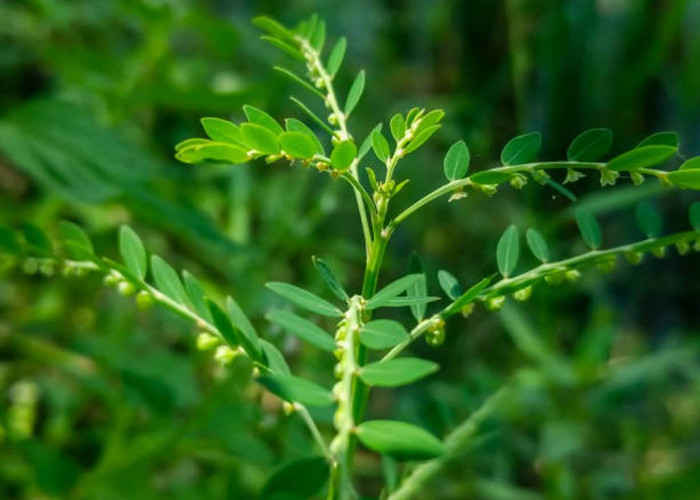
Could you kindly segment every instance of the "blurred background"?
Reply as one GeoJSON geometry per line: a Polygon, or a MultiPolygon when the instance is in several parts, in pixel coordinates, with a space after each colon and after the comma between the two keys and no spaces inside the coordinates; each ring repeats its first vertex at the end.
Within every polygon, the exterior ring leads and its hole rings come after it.
{"type": "MultiPolygon", "coordinates": [[[[200,116],[240,119],[245,102],[278,116],[303,118],[286,96],[302,92],[270,68],[285,59],[260,39],[249,19],[263,13],[292,25],[316,11],[327,21],[330,42],[346,34],[349,52],[336,81],[342,95],[359,68],[367,69],[367,87],[349,127],[360,141],[376,123],[414,106],[445,109],[444,128],[399,170],[413,180],[395,201],[402,207],[442,182],[442,154],[458,138],[470,145],[474,171],[494,165],[505,141],[520,132],[542,131],[544,159],[562,159],[572,138],[589,127],[604,126],[615,131],[614,155],[658,130],[678,131],[684,157],[700,155],[700,2],[692,0],[444,0],[375,1],[71,0],[6,0],[0,3],[0,223],[15,227],[28,220],[55,234],[60,218],[76,221],[92,235],[101,254],[115,257],[117,228],[127,222],[143,236],[149,249],[201,277],[211,289],[233,294],[252,316],[260,332],[285,350],[295,373],[328,384],[333,362],[264,322],[263,311],[282,304],[261,286],[271,280],[289,281],[325,294],[310,257],[320,256],[335,268],[349,290],[359,290],[364,256],[355,204],[346,186],[312,172],[278,166],[188,167],[172,160],[175,143],[201,134],[200,116]]],[[[444,436],[503,384],[516,385],[508,404],[485,422],[462,457],[422,494],[421,499],[700,499],[700,255],[680,256],[671,248],[663,260],[649,256],[634,268],[622,262],[609,275],[589,270],[576,285],[538,286],[529,302],[449,321],[446,344],[437,350],[417,342],[414,352],[441,363],[441,373],[406,389],[374,392],[368,411],[372,417],[408,420],[444,436]]],[[[65,279],[30,276],[0,264],[0,499],[252,499],[279,462],[316,453],[304,426],[250,384],[250,367],[243,360],[223,369],[194,347],[194,328],[163,310],[143,312],[94,277],[65,279]]],[[[580,199],[575,205],[548,188],[529,184],[522,192],[504,188],[493,199],[477,194],[450,204],[441,199],[395,233],[380,283],[405,274],[414,250],[424,262],[432,292],[439,293],[435,272],[446,268],[467,285],[495,271],[495,245],[510,223],[543,231],[558,259],[585,251],[572,217],[574,206],[589,206],[603,225],[606,246],[642,239],[633,218],[637,203],[646,199],[660,209],[668,232],[688,229],[687,208],[699,195],[660,187],[651,181],[636,189],[627,182],[603,190],[591,175],[571,188],[580,199]]],[[[376,498],[383,471],[377,456],[361,450],[357,461],[358,484],[366,498],[376,498]]],[[[330,414],[315,414],[329,432],[330,414]]]]}

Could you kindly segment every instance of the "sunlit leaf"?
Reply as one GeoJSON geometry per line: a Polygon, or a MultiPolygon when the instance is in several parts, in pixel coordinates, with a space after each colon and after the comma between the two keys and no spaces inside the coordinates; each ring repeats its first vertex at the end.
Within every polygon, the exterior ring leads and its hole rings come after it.
{"type": "Polygon", "coordinates": [[[284,132],[282,127],[271,115],[260,109],[250,105],[244,105],[243,110],[247,118],[250,123],[259,125],[269,130],[272,134],[276,136],[284,132]]]}
{"type": "Polygon", "coordinates": [[[340,67],[344,58],[346,50],[347,43],[347,39],[345,37],[341,37],[336,43],[331,50],[326,67],[328,73],[331,77],[335,75],[340,67]]]}
{"type": "MultiPolygon", "coordinates": [[[[201,118],[201,122],[205,131],[212,141],[233,144],[237,146],[242,146],[242,141],[240,127],[231,122],[232,121],[211,117],[201,118]]],[[[176,147],[176,149],[184,149],[181,147],[176,147]]],[[[193,146],[197,144],[189,144],[193,146]]]]}
{"type": "Polygon", "coordinates": [[[435,372],[439,369],[439,365],[431,361],[425,360],[418,358],[400,358],[391,360],[369,363],[361,368],[359,375],[363,382],[371,386],[392,387],[397,387],[409,384],[425,377],[435,372]]]}
{"type": "Polygon", "coordinates": [[[356,434],[364,446],[379,453],[391,456],[399,460],[425,460],[440,456],[444,451],[444,446],[435,436],[420,428],[404,422],[385,420],[365,421],[357,427],[356,434]]]}
{"type": "Polygon", "coordinates": [[[360,338],[362,343],[370,349],[380,350],[390,348],[395,346],[409,338],[408,333],[404,327],[398,322],[391,320],[380,319],[371,321],[363,326],[360,332],[360,338]]]}
{"type": "Polygon", "coordinates": [[[331,165],[338,170],[345,170],[352,164],[357,152],[356,146],[352,140],[346,140],[338,143],[334,148],[331,154],[331,165]]]}
{"type": "Polygon", "coordinates": [[[469,169],[470,157],[469,149],[464,141],[458,141],[451,146],[446,155],[443,162],[444,173],[448,180],[453,181],[465,177],[469,169]]]}
{"type": "Polygon", "coordinates": [[[389,156],[390,152],[389,145],[386,139],[383,135],[379,129],[375,128],[371,134],[371,142],[372,148],[375,154],[380,161],[386,162],[389,156]]]}
{"type": "Polygon", "coordinates": [[[242,137],[246,145],[247,145],[263,154],[275,154],[279,153],[280,147],[276,136],[269,129],[254,123],[245,123],[241,125],[241,128],[242,137]]]}
{"type": "Polygon", "coordinates": [[[401,113],[397,113],[391,118],[390,123],[390,130],[393,137],[395,141],[399,141],[404,135],[406,131],[406,124],[403,116],[401,113]]]}

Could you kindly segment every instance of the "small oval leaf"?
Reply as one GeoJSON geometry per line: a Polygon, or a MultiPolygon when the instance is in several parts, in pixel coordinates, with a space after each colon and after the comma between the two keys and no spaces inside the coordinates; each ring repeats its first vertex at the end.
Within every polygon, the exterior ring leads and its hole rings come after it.
{"type": "Polygon", "coordinates": [[[527,243],[534,256],[543,263],[549,262],[549,253],[546,241],[542,235],[534,228],[529,228],[526,234],[527,243]]]}
{"type": "Polygon", "coordinates": [[[362,343],[367,347],[371,349],[378,350],[387,349],[399,344],[409,338],[408,333],[401,323],[391,320],[380,319],[371,321],[363,326],[360,332],[360,338],[362,343]]]}
{"type": "Polygon", "coordinates": [[[454,300],[462,294],[462,290],[460,285],[458,281],[452,274],[445,270],[440,270],[438,273],[438,280],[441,287],[445,293],[449,298],[454,300]]]}
{"type": "Polygon", "coordinates": [[[298,402],[306,406],[314,406],[318,407],[329,406],[333,404],[333,399],[330,391],[320,385],[302,378],[291,375],[265,375],[257,378],[257,382],[264,386],[269,391],[286,401],[293,402],[298,402]]]}
{"type": "Polygon", "coordinates": [[[589,246],[593,249],[597,249],[602,244],[602,232],[594,216],[588,210],[580,209],[576,213],[576,220],[582,237],[588,246],[589,246]]]}
{"type": "Polygon", "coordinates": [[[284,132],[278,137],[282,151],[294,158],[307,160],[315,155],[317,148],[313,141],[309,139],[306,135],[300,132],[284,132]]]}
{"type": "Polygon", "coordinates": [[[312,260],[315,268],[331,292],[342,301],[348,300],[349,296],[336,277],[334,272],[326,262],[319,258],[313,256],[312,260]]]}
{"type": "Polygon", "coordinates": [[[505,230],[497,245],[497,263],[499,271],[504,277],[508,277],[515,269],[517,265],[519,256],[519,236],[517,228],[513,225],[512,225],[505,230]]]}
{"type": "Polygon", "coordinates": [[[386,139],[378,128],[375,128],[371,134],[371,140],[372,148],[374,152],[378,159],[382,162],[386,162],[389,156],[390,152],[389,145],[386,139]]]}
{"type": "Polygon", "coordinates": [[[170,265],[157,255],[153,255],[151,259],[151,271],[157,288],[165,295],[179,304],[185,305],[189,305],[189,298],[183,285],[176,271],[170,265]]]}
{"type": "Polygon", "coordinates": [[[657,210],[648,202],[643,202],[638,205],[636,212],[636,217],[637,223],[642,233],[648,237],[646,238],[654,238],[660,236],[662,225],[661,217],[657,210]]]}
{"type": "Polygon", "coordinates": [[[349,139],[349,140],[342,141],[335,146],[331,154],[331,165],[338,170],[346,170],[352,163],[357,153],[356,147],[353,141],[349,139]]]}
{"type": "Polygon", "coordinates": [[[637,146],[637,148],[646,146],[655,145],[669,146],[678,149],[680,141],[677,133],[673,132],[659,132],[651,135],[640,142],[637,146]]]}
{"type": "Polygon", "coordinates": [[[416,281],[420,279],[420,275],[412,275],[408,275],[391,283],[379,291],[367,301],[365,308],[371,310],[383,306],[388,301],[404,292],[409,288],[413,286],[416,281]]]}
{"type": "Polygon", "coordinates": [[[370,363],[362,367],[359,375],[363,382],[371,386],[390,387],[397,387],[409,384],[425,377],[435,372],[439,369],[439,365],[431,361],[425,360],[418,358],[399,358],[380,362],[370,363]]]}
{"type": "Polygon", "coordinates": [[[583,132],[574,139],[567,150],[567,157],[569,161],[588,162],[596,161],[608,152],[613,143],[613,134],[611,130],[606,128],[594,128],[583,132]]]}
{"type": "Polygon", "coordinates": [[[529,163],[535,159],[541,147],[542,138],[540,132],[534,132],[515,137],[508,142],[503,149],[501,155],[501,163],[506,166],[511,165],[515,165],[529,163]]]}
{"type": "Polygon", "coordinates": [[[276,136],[284,132],[282,127],[271,115],[260,109],[250,105],[244,105],[243,108],[245,115],[250,123],[259,125],[270,131],[275,136],[276,136]]]}
{"type": "Polygon", "coordinates": [[[325,331],[313,323],[288,311],[272,311],[267,317],[269,321],[277,324],[291,333],[320,349],[329,352],[335,351],[336,345],[335,340],[325,331]]]}
{"type": "Polygon", "coordinates": [[[350,115],[356,106],[359,101],[364,90],[365,80],[365,71],[361,70],[356,77],[352,84],[348,93],[345,105],[344,110],[345,115],[350,115]]]}
{"type": "Polygon", "coordinates": [[[128,226],[122,226],[120,230],[119,240],[120,252],[127,268],[132,274],[142,280],[145,278],[147,271],[147,253],[140,237],[128,226]]]}
{"type": "Polygon", "coordinates": [[[275,282],[271,282],[264,285],[270,290],[286,299],[296,305],[302,308],[321,315],[331,317],[342,317],[342,311],[332,304],[312,293],[299,287],[287,283],[275,282]]]}
{"type": "Polygon", "coordinates": [[[399,421],[381,420],[365,421],[357,427],[356,433],[358,438],[364,446],[379,453],[390,456],[398,460],[425,460],[440,456],[444,451],[444,445],[432,434],[414,425],[399,421]]]}
{"type": "Polygon", "coordinates": [[[637,170],[641,168],[649,168],[660,164],[668,160],[676,154],[677,149],[671,146],[661,145],[650,145],[636,148],[620,155],[611,160],[607,165],[608,170],[619,171],[637,170]]]}
{"type": "Polygon", "coordinates": [[[470,157],[469,149],[464,141],[458,141],[451,146],[446,155],[443,162],[444,173],[448,180],[452,181],[463,178],[465,177],[469,169],[470,157]]]}

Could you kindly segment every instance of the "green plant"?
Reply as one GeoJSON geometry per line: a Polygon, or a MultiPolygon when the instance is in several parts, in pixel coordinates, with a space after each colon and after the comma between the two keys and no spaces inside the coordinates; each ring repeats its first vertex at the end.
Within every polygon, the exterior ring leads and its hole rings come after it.
{"type": "Polygon", "coordinates": [[[396,462],[425,462],[415,468],[404,467],[401,484],[386,484],[385,499],[414,498],[424,481],[440,473],[441,468],[467,441],[482,418],[497,410],[512,388],[504,387],[443,441],[419,427],[403,422],[365,419],[365,410],[371,387],[399,387],[431,375],[439,367],[431,361],[402,355],[421,336],[433,347],[445,341],[445,320],[460,313],[467,317],[478,303],[490,310],[500,309],[507,299],[526,300],[539,283],[555,284],[578,279],[581,269],[592,265],[608,271],[620,254],[636,264],[646,252],[661,256],[667,247],[675,245],[680,253],[700,248],[700,204],[690,206],[691,230],[662,236],[660,218],[651,205],[641,204],[637,216],[645,240],[602,250],[602,232],[592,214],[579,210],[575,218],[589,253],[554,261],[543,236],[533,228],[526,232],[527,245],[541,265],[517,274],[521,240],[517,227],[508,227],[496,245],[497,272],[464,289],[451,272],[439,271],[437,279],[448,300],[428,313],[428,307],[441,298],[428,296],[427,277],[420,269],[379,288],[384,253],[396,228],[428,204],[448,195],[455,201],[466,196],[469,190],[491,196],[505,183],[521,190],[531,178],[574,200],[573,195],[549,173],[565,170],[564,185],[578,181],[586,171],[600,174],[601,186],[613,185],[624,175],[637,185],[651,176],[666,185],[700,190],[700,159],[693,158],[671,171],[655,168],[678,155],[678,137],[671,133],[654,134],[635,148],[608,161],[600,161],[613,144],[611,131],[595,128],[579,135],[569,146],[566,161],[537,162],[542,137],[536,132],[510,139],[501,153],[501,165],[469,175],[470,151],[461,140],[448,149],[442,166],[448,182],[393,215],[390,204],[409,180],[398,178],[400,162],[424,144],[440,127],[443,111],[416,109],[391,117],[388,130],[395,144],[391,146],[379,123],[361,143],[355,141],[348,127],[349,117],[360,100],[365,84],[364,71],[357,74],[342,105],[332,80],[342,63],[346,42],[340,38],[324,61],[325,23],[315,17],[291,30],[266,17],[254,21],[268,33],[264,39],[307,66],[305,77],[283,67],[276,68],[321,100],[330,115],[324,120],[300,99],[292,98],[310,119],[309,125],[290,117],[283,126],[261,109],[244,106],[247,121],[239,125],[216,117],[201,120],[209,139],[190,139],[178,144],[176,157],[185,163],[218,162],[232,165],[261,159],[270,164],[287,160],[346,181],[353,191],[363,233],[366,262],[362,290],[348,293],[325,261],[314,257],[314,265],[336,299],[334,303],[288,283],[269,283],[268,288],[300,308],[337,324],[333,336],[318,324],[289,311],[272,311],[267,319],[337,359],[333,389],[293,376],[281,352],[271,343],[261,338],[235,300],[229,296],[222,302],[207,292],[187,270],[180,275],[158,255],[150,256],[138,235],[125,226],[118,237],[122,263],[97,255],[88,236],[76,225],[66,221],[59,226],[63,251],[56,251],[49,238],[36,226],[25,225],[18,236],[8,228],[0,229],[0,243],[12,264],[20,263],[28,273],[79,275],[96,271],[124,295],[135,295],[138,304],[146,309],[155,302],[194,322],[200,332],[196,342],[202,350],[214,349],[216,358],[225,363],[240,355],[251,359],[258,383],[285,401],[285,409],[302,417],[323,455],[285,464],[270,478],[262,493],[262,498],[309,498],[328,484],[327,499],[356,498],[353,477],[355,451],[358,443],[389,458],[387,468],[396,468],[396,462]],[[417,323],[409,330],[395,320],[374,318],[375,311],[386,308],[409,308],[417,323]],[[308,408],[334,406],[333,436],[329,441],[308,408]],[[366,157],[371,150],[384,168],[384,179],[371,163],[366,157]],[[327,134],[320,138],[310,125],[327,134]]]}

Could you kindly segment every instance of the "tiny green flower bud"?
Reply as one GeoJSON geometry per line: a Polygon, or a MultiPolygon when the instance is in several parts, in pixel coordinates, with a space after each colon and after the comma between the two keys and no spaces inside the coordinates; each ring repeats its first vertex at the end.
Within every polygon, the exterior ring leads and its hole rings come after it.
{"type": "Polygon", "coordinates": [[[474,184],[473,186],[484,194],[490,197],[491,197],[496,194],[498,189],[498,185],[494,184],[474,184]]]}
{"type": "Polygon", "coordinates": [[[601,176],[600,183],[603,188],[608,185],[613,186],[615,185],[620,174],[616,171],[612,171],[604,167],[600,172],[601,176]]]}
{"type": "Polygon", "coordinates": [[[134,285],[130,282],[128,281],[120,281],[117,286],[118,291],[121,295],[125,296],[129,296],[134,294],[136,290],[134,285]]]}
{"type": "Polygon", "coordinates": [[[324,80],[321,78],[317,78],[314,83],[315,87],[320,89],[324,88],[325,84],[324,80]]]}
{"type": "Polygon", "coordinates": [[[296,409],[294,405],[295,404],[285,401],[282,404],[282,409],[284,414],[286,415],[290,415],[295,412],[296,409]]]}
{"type": "Polygon", "coordinates": [[[557,272],[552,274],[546,275],[544,279],[546,283],[553,286],[561,284],[564,278],[563,273],[559,272],[557,272]]]}
{"type": "Polygon", "coordinates": [[[143,290],[137,293],[136,298],[136,303],[138,307],[142,310],[147,310],[152,307],[154,302],[152,296],[147,291],[143,290]]]}
{"type": "Polygon", "coordinates": [[[24,262],[22,266],[22,271],[28,275],[32,275],[36,274],[39,270],[39,265],[37,260],[32,258],[27,258],[24,262]]]}
{"type": "Polygon", "coordinates": [[[652,254],[658,258],[663,258],[666,254],[666,248],[663,246],[658,246],[660,247],[655,247],[651,250],[652,254]]]}
{"type": "Polygon", "coordinates": [[[334,375],[336,379],[341,379],[343,375],[343,368],[341,364],[338,364],[334,365],[334,375]]]}
{"type": "Polygon", "coordinates": [[[445,332],[444,328],[439,328],[432,331],[428,332],[425,338],[428,345],[432,347],[437,347],[443,344],[446,336],[445,332]]]}
{"type": "Polygon", "coordinates": [[[601,258],[596,261],[596,266],[601,272],[606,273],[610,272],[615,269],[616,263],[616,258],[613,254],[613,256],[609,256],[601,258]]]}
{"type": "Polygon", "coordinates": [[[630,251],[626,251],[624,255],[626,259],[631,265],[635,265],[640,263],[643,259],[643,254],[639,252],[630,251]]]}
{"type": "Polygon", "coordinates": [[[497,311],[501,309],[505,302],[506,298],[505,296],[498,296],[487,299],[486,304],[486,308],[490,311],[497,311]]]}
{"type": "Polygon", "coordinates": [[[462,307],[461,311],[460,311],[463,317],[466,318],[470,316],[473,313],[474,309],[474,303],[470,303],[462,307]]]}
{"type": "Polygon", "coordinates": [[[586,176],[582,173],[573,169],[569,168],[568,170],[567,168],[567,173],[566,177],[563,182],[563,184],[566,184],[573,183],[585,177],[586,176]]]}
{"type": "Polygon", "coordinates": [[[109,287],[116,286],[121,280],[121,275],[113,271],[112,271],[104,277],[103,282],[104,285],[109,287]]]}
{"type": "Polygon", "coordinates": [[[331,113],[328,117],[328,123],[332,125],[337,125],[338,123],[338,119],[335,113],[331,113]]]}
{"type": "Polygon", "coordinates": [[[684,241],[678,241],[676,244],[676,248],[679,255],[685,255],[689,252],[690,248],[688,242],[684,241]]]}
{"type": "Polygon", "coordinates": [[[460,188],[456,190],[449,196],[448,203],[462,199],[467,197],[468,196],[466,192],[465,192],[463,188],[460,188]]]}
{"type": "Polygon", "coordinates": [[[513,298],[518,301],[522,302],[527,300],[531,297],[532,293],[532,286],[528,286],[526,287],[518,290],[513,294],[513,298]]]}
{"type": "Polygon", "coordinates": [[[225,366],[229,364],[238,354],[238,352],[225,345],[221,345],[217,347],[214,355],[214,359],[221,364],[225,366]]]}
{"type": "Polygon", "coordinates": [[[551,177],[550,175],[543,170],[533,170],[532,169],[531,174],[534,180],[538,183],[542,185],[545,185],[551,177]]]}
{"type": "Polygon", "coordinates": [[[527,185],[527,178],[522,174],[516,173],[511,176],[509,182],[512,187],[519,190],[523,188],[527,185]]]}
{"type": "Polygon", "coordinates": [[[279,154],[272,154],[266,156],[265,159],[266,164],[271,164],[281,159],[283,155],[279,154]]]}
{"type": "Polygon", "coordinates": [[[570,283],[573,283],[579,280],[581,276],[581,274],[578,270],[574,269],[569,269],[571,270],[567,270],[564,274],[564,278],[570,283]]]}
{"type": "Polygon", "coordinates": [[[219,338],[207,332],[201,332],[197,335],[196,342],[196,346],[198,350],[202,351],[206,351],[212,349],[220,344],[219,338]]]}
{"type": "Polygon", "coordinates": [[[336,359],[340,361],[344,358],[344,354],[345,354],[343,349],[337,349],[333,351],[333,353],[336,359]]]}
{"type": "Polygon", "coordinates": [[[640,173],[636,171],[631,171],[630,173],[630,177],[633,183],[637,186],[641,185],[644,181],[645,180],[644,176],[640,173]]]}
{"type": "Polygon", "coordinates": [[[50,277],[53,276],[54,272],[54,267],[52,263],[50,262],[45,262],[40,265],[39,270],[40,274],[46,277],[50,277]]]}

